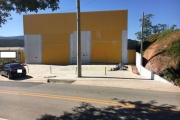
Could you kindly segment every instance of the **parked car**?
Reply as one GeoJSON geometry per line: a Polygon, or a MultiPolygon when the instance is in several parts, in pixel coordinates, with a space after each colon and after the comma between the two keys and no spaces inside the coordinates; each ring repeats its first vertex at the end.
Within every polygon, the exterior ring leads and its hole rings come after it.
{"type": "Polygon", "coordinates": [[[2,67],[1,65],[0,72],[1,77],[2,76],[6,76],[10,79],[16,76],[26,76],[26,71],[25,67],[18,63],[10,63],[6,64],[5,63],[2,67]]]}

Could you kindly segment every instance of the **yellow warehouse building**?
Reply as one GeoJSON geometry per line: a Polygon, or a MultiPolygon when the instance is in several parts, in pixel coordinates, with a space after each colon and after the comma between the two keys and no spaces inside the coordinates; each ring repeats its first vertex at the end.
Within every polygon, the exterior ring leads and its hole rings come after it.
{"type": "MultiPolygon", "coordinates": [[[[64,65],[69,64],[76,64],[77,60],[77,22],[76,13],[59,13],[55,14],[38,14],[24,15],[23,18],[24,24],[25,46],[25,63],[46,64],[60,64],[64,65]]],[[[118,10],[116,11],[107,11],[85,12],[81,12],[81,42],[82,62],[83,64],[98,63],[130,63],[134,62],[135,58],[127,55],[129,54],[133,56],[133,51],[128,51],[127,46],[127,42],[128,10],[118,10]]]]}

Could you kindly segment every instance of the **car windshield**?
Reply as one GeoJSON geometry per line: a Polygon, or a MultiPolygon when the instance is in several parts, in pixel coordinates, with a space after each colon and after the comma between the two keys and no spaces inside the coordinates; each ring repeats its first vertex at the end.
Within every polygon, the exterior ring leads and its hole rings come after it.
{"type": "Polygon", "coordinates": [[[12,64],[14,65],[10,65],[10,68],[15,68],[22,67],[22,65],[18,64],[12,64]]]}

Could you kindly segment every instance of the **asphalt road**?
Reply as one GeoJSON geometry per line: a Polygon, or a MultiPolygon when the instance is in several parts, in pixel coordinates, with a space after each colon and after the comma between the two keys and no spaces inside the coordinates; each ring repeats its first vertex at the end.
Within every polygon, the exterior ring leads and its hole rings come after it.
{"type": "Polygon", "coordinates": [[[146,119],[151,120],[157,120],[161,119],[166,120],[179,120],[180,116],[180,93],[154,91],[146,90],[141,90],[122,88],[105,87],[85,86],[66,84],[51,84],[24,82],[19,82],[11,81],[7,82],[3,81],[0,81],[0,118],[11,120],[53,120],[57,119],[64,120],[93,120],[97,119],[102,120],[130,120],[142,120],[146,119]]]}

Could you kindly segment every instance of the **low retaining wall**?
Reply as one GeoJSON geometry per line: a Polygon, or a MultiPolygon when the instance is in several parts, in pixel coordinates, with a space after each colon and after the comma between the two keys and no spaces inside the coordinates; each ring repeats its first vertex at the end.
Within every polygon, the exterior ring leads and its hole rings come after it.
{"type": "Polygon", "coordinates": [[[155,74],[149,70],[148,70],[141,65],[141,56],[137,51],[136,54],[136,66],[140,75],[144,77],[149,79],[158,81],[169,84],[173,84],[172,83],[163,78],[156,74],[155,74]]]}

